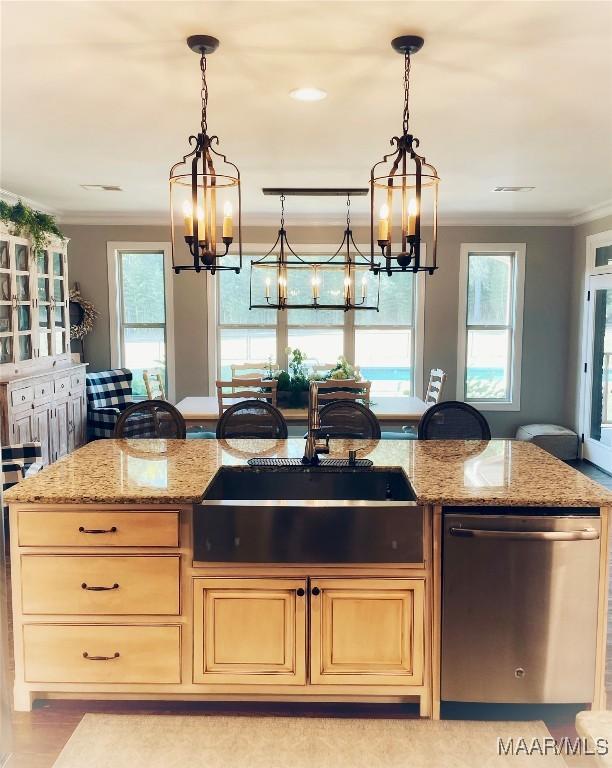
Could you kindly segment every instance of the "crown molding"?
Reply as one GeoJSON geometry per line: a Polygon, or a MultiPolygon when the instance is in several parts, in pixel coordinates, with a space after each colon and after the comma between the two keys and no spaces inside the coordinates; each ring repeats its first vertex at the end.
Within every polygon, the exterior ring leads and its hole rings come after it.
{"type": "Polygon", "coordinates": [[[597,220],[612,215],[612,200],[608,200],[601,204],[585,209],[576,213],[569,217],[569,223],[573,226],[597,220]]]}
{"type": "Polygon", "coordinates": [[[22,195],[17,194],[5,189],[0,188],[0,199],[12,205],[16,203],[20,200],[27,205],[32,208],[39,211],[57,216],[59,211],[45,204],[22,195]]]}

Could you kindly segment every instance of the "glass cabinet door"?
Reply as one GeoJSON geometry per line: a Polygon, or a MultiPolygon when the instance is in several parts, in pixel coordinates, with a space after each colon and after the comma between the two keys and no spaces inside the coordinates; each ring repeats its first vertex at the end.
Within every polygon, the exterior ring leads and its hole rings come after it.
{"type": "Polygon", "coordinates": [[[38,341],[39,357],[47,357],[52,355],[52,276],[50,256],[48,250],[42,250],[37,252],[37,282],[38,290],[37,294],[38,304],[38,341]]]}
{"type": "Polygon", "coordinates": [[[12,362],[13,358],[12,352],[13,348],[13,308],[11,280],[10,244],[8,239],[0,239],[0,364],[8,363],[12,362]]]}
{"type": "Polygon", "coordinates": [[[66,304],[67,294],[65,278],[65,271],[64,267],[65,263],[63,252],[53,250],[51,254],[52,262],[52,318],[51,318],[53,333],[53,354],[58,355],[66,352],[67,344],[68,340],[67,335],[67,309],[66,304]]]}
{"type": "Polygon", "coordinates": [[[14,327],[15,362],[22,362],[32,359],[34,355],[33,340],[32,294],[31,277],[30,250],[28,243],[14,242],[14,265],[13,276],[14,282],[13,299],[15,311],[14,316],[14,327]]]}

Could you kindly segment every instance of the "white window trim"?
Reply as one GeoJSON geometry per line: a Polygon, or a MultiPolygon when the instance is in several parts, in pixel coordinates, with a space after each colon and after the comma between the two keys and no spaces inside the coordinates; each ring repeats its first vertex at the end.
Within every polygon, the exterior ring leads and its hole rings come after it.
{"type": "Polygon", "coordinates": [[[118,280],[118,263],[117,254],[122,251],[139,252],[163,252],[164,258],[165,307],[166,321],[166,363],[168,382],[168,400],[175,402],[175,370],[173,281],[171,247],[171,242],[153,242],[107,241],[107,249],[108,284],[109,290],[109,311],[111,362],[111,368],[123,367],[121,356],[120,323],[119,324],[120,302],[118,280]]]}
{"type": "MultiPolygon", "coordinates": [[[[207,273],[206,277],[207,311],[208,373],[208,394],[215,394],[216,388],[218,361],[219,331],[217,323],[217,297],[216,278],[207,273]]],[[[414,315],[415,326],[414,365],[414,378],[415,396],[424,398],[423,358],[424,352],[425,308],[425,273],[421,272],[416,275],[415,298],[416,305],[414,315]]],[[[250,265],[248,260],[251,255],[260,256],[267,252],[268,245],[260,243],[247,243],[242,246],[243,254],[243,269],[249,269],[250,265]]],[[[334,253],[338,245],[322,244],[300,244],[299,251],[306,255],[314,255],[324,253],[334,253]]],[[[366,255],[369,251],[371,244],[356,244],[360,251],[366,255]]],[[[382,273],[380,280],[392,279],[382,273]]],[[[425,260],[425,252],[422,259],[425,260]]]]}
{"type": "Polygon", "coordinates": [[[586,237],[586,275],[606,274],[612,272],[612,264],[599,266],[595,266],[596,254],[597,248],[610,245],[612,242],[612,230],[608,230],[603,232],[597,233],[586,237]]]}
{"type": "Polygon", "coordinates": [[[459,294],[457,360],[457,378],[456,395],[458,401],[465,401],[465,377],[467,334],[467,294],[468,260],[469,253],[503,253],[514,252],[516,260],[514,295],[514,317],[512,339],[512,382],[510,400],[497,402],[468,400],[469,404],[483,411],[520,411],[521,374],[523,323],[526,243],[462,243],[460,249],[459,294]]]}

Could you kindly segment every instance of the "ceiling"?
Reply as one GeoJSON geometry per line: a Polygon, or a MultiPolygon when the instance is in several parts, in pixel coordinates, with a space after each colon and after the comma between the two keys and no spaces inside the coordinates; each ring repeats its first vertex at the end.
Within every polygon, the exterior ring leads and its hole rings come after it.
{"type": "MultiPolygon", "coordinates": [[[[189,34],[208,33],[220,37],[220,50],[208,59],[209,126],[221,139],[221,147],[240,168],[243,180],[243,221],[251,224],[276,220],[278,200],[261,195],[262,186],[365,186],[371,165],[387,151],[389,139],[401,129],[403,62],[390,46],[391,38],[404,32],[424,35],[424,49],[412,59],[411,128],[421,140],[421,149],[441,174],[440,221],[562,220],[612,201],[612,2],[490,2],[324,1],[125,2],[2,2],[1,187],[57,212],[62,221],[167,221],[168,168],[188,151],[187,138],[199,125],[199,63],[184,41],[189,34]],[[312,84],[329,91],[327,100],[303,104],[288,98],[290,89],[312,84]],[[492,192],[499,185],[530,185],[536,189],[525,193],[492,192]],[[122,192],[84,191],[80,184],[120,185],[122,192]]],[[[322,223],[343,216],[344,202],[338,198],[294,198],[287,202],[287,216],[322,223]]],[[[355,217],[365,213],[366,199],[354,200],[355,217]]]]}

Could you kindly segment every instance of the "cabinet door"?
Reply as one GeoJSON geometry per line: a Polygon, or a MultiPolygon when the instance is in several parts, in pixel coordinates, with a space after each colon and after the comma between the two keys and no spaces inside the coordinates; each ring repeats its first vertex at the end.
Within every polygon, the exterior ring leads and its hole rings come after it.
{"type": "Polygon", "coordinates": [[[397,685],[423,685],[424,645],[424,579],[315,579],[311,582],[311,683],[316,684],[397,685]]]}
{"type": "Polygon", "coordinates": [[[12,415],[12,435],[11,444],[21,444],[33,441],[32,418],[33,415],[31,411],[27,411],[12,415]]]}
{"type": "Polygon", "coordinates": [[[53,408],[53,416],[51,430],[52,460],[54,461],[68,453],[69,423],[69,402],[66,398],[65,400],[57,401],[53,408]]]}
{"type": "Polygon", "coordinates": [[[194,682],[212,684],[305,685],[306,633],[306,581],[301,579],[251,579],[195,578],[194,583],[194,682]]]}
{"type": "Polygon", "coordinates": [[[16,363],[28,361],[34,358],[33,298],[32,283],[32,277],[33,273],[30,246],[27,240],[20,238],[13,238],[13,297],[14,313],[13,317],[14,339],[14,359],[16,363]]]}
{"type": "Polygon", "coordinates": [[[41,443],[42,457],[42,462],[46,465],[51,462],[50,420],[51,414],[49,408],[45,407],[37,410],[33,413],[32,420],[32,433],[33,440],[41,443]]]}
{"type": "Polygon", "coordinates": [[[82,445],[82,398],[79,396],[72,397],[69,401],[68,449],[70,452],[82,445]]]}
{"type": "Polygon", "coordinates": [[[52,309],[53,351],[54,355],[62,355],[67,351],[69,322],[68,315],[68,294],[66,278],[66,253],[62,250],[55,248],[50,251],[51,276],[51,288],[52,294],[51,303],[52,309]]]}

